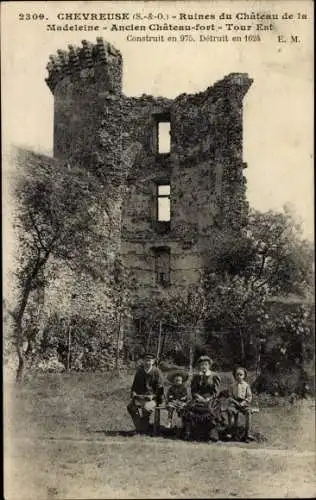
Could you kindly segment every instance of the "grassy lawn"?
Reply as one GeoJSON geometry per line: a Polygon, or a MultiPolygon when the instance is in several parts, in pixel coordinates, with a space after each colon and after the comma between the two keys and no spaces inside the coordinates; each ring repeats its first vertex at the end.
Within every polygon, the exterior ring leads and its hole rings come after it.
{"type": "Polygon", "coordinates": [[[259,401],[260,413],[254,416],[253,428],[265,436],[265,441],[248,444],[236,443],[189,443],[179,440],[141,436],[128,437],[118,432],[131,430],[132,426],[126,409],[133,372],[119,377],[105,374],[80,374],[44,375],[26,382],[20,387],[8,386],[6,391],[5,412],[6,500],[46,499],[53,498],[77,499],[126,498],[212,498],[235,497],[259,498],[314,497],[316,492],[314,475],[315,455],[314,405],[312,401],[300,401],[292,405],[269,406],[259,401]]]}

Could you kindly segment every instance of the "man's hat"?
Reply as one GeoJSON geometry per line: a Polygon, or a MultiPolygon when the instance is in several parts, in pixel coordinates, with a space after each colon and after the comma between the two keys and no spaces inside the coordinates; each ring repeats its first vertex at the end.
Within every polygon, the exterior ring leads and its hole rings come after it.
{"type": "Polygon", "coordinates": [[[211,366],[213,365],[213,361],[210,357],[206,355],[203,355],[198,359],[197,364],[201,364],[199,363],[207,361],[210,365],[211,366]]]}
{"type": "Polygon", "coordinates": [[[167,377],[168,381],[169,380],[172,384],[176,376],[178,376],[182,377],[183,381],[183,382],[187,381],[188,377],[188,373],[184,372],[186,371],[179,370],[175,370],[177,371],[170,372],[167,377]]]}
{"type": "Polygon", "coordinates": [[[146,352],[143,357],[143,359],[156,359],[156,357],[153,353],[147,352],[146,352]]]}

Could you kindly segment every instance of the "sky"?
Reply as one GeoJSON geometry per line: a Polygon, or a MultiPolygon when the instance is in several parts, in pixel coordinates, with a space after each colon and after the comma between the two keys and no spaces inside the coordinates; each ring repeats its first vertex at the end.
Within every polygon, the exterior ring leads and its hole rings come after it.
{"type": "Polygon", "coordinates": [[[59,48],[66,49],[69,43],[80,45],[82,38],[95,42],[98,34],[87,32],[46,32],[45,21],[19,21],[19,13],[43,13],[56,23],[56,13],[61,12],[160,12],[176,15],[180,12],[218,13],[223,12],[297,12],[299,3],[300,11],[309,14],[306,21],[283,21],[277,25],[276,31],[262,34],[262,42],[222,43],[203,42],[189,43],[141,43],[126,41],[126,32],[106,31],[105,39],[113,44],[122,52],[124,63],[123,90],[126,95],[138,96],[144,93],[172,97],[184,92],[191,93],[202,91],[231,72],[246,72],[254,81],[244,100],[244,160],[247,164],[248,198],[251,207],[264,211],[269,209],[280,210],[284,204],[290,204],[303,224],[304,236],[313,239],[313,34],[312,1],[232,1],[218,0],[201,2],[4,2],[2,10],[2,138],[6,148],[13,143],[52,155],[53,125],[53,98],[45,82],[47,58],[59,48]],[[279,33],[286,36],[294,33],[299,35],[300,43],[277,43],[276,38],[279,33]]]}

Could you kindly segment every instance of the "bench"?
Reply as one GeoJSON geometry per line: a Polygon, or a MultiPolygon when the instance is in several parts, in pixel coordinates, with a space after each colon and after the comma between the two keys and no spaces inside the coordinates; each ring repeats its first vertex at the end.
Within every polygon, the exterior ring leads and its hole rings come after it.
{"type": "Polygon", "coordinates": [[[154,417],[153,432],[154,436],[157,436],[159,431],[160,426],[161,414],[162,411],[168,411],[168,410],[165,404],[157,406],[156,407],[154,411],[154,417]]]}
{"type": "MultiPolygon", "coordinates": [[[[161,419],[161,414],[162,410],[167,412],[168,410],[165,404],[161,404],[163,405],[156,406],[154,411],[154,415],[153,432],[154,436],[157,436],[159,432],[161,419]]],[[[251,414],[259,413],[259,408],[257,407],[252,407],[251,410],[251,414]]]]}

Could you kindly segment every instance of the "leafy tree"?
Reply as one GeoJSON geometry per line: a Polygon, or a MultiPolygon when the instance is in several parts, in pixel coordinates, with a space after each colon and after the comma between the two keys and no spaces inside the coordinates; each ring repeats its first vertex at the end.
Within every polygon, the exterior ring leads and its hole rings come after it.
{"type": "Polygon", "coordinates": [[[104,169],[97,172],[93,170],[93,163],[87,169],[22,150],[17,149],[14,160],[15,166],[15,175],[12,182],[15,202],[15,229],[18,241],[17,262],[15,273],[17,285],[15,304],[10,312],[13,319],[15,344],[19,362],[16,377],[19,382],[22,378],[24,362],[23,342],[25,338],[23,324],[24,314],[32,299],[33,292],[54,282],[54,265],[47,266],[48,262],[55,264],[61,263],[66,264],[74,272],[87,273],[94,281],[105,281],[108,274],[112,272],[122,225],[122,202],[126,189],[127,175],[141,147],[136,142],[127,146],[122,155],[119,172],[115,165],[108,166],[105,174],[104,169]]]}
{"type": "MultiPolygon", "coordinates": [[[[260,340],[266,335],[268,326],[267,301],[275,295],[299,294],[303,297],[308,292],[312,295],[313,271],[313,248],[310,242],[302,238],[302,232],[300,224],[296,222],[292,213],[286,207],[282,213],[269,212],[265,213],[254,211],[250,213],[248,226],[243,233],[223,234],[217,241],[209,261],[206,283],[209,316],[208,321],[209,329],[227,334],[227,344],[239,346],[236,352],[236,360],[246,363],[249,358],[249,350],[253,348],[259,350],[260,340]]],[[[212,335],[208,335],[207,341],[211,341],[212,335]]]]}
{"type": "Polygon", "coordinates": [[[102,276],[104,270],[99,263],[106,263],[107,255],[100,242],[100,220],[105,220],[109,227],[108,205],[102,202],[105,197],[100,182],[87,171],[28,152],[18,150],[15,158],[16,172],[13,182],[15,205],[15,229],[18,237],[16,275],[17,289],[15,305],[11,312],[14,324],[14,339],[19,362],[16,377],[19,382],[22,378],[24,362],[23,343],[24,339],[23,328],[23,317],[33,291],[45,285],[44,271],[48,261],[52,259],[65,262],[75,269],[84,269],[96,276],[102,276]]]}
{"type": "Polygon", "coordinates": [[[254,290],[249,287],[246,279],[237,275],[233,276],[227,275],[225,280],[214,274],[208,278],[206,295],[208,304],[207,311],[207,315],[205,341],[214,345],[215,350],[217,348],[217,344],[224,348],[224,357],[221,362],[231,364],[231,362],[249,364],[249,352],[251,348],[256,348],[256,344],[262,333],[262,325],[264,325],[266,311],[265,308],[266,297],[263,289],[254,290]],[[216,334],[222,337],[218,343],[216,334]]]}
{"type": "Polygon", "coordinates": [[[141,317],[145,327],[144,332],[146,336],[144,342],[147,349],[150,345],[150,341],[155,334],[157,347],[157,356],[158,362],[162,354],[163,347],[166,343],[166,338],[169,330],[173,331],[173,342],[176,343],[189,359],[189,369],[192,374],[193,367],[195,348],[199,343],[201,339],[201,332],[203,328],[203,321],[207,316],[207,303],[202,282],[189,286],[185,289],[165,289],[156,297],[148,298],[145,302],[139,301],[135,303],[136,316],[141,317]]]}
{"type": "Polygon", "coordinates": [[[297,293],[301,295],[306,294],[306,289],[311,288],[313,281],[313,261],[314,255],[312,243],[302,237],[302,227],[289,208],[285,206],[282,213],[270,211],[262,213],[254,210],[249,213],[248,224],[242,232],[222,232],[215,241],[212,250],[206,261],[206,267],[210,272],[214,272],[225,279],[225,276],[242,276],[250,290],[258,290],[263,287],[267,294],[280,294],[297,293]]]}
{"type": "Polygon", "coordinates": [[[189,371],[192,375],[193,368],[195,349],[201,341],[201,334],[203,330],[204,322],[208,315],[209,304],[205,292],[205,285],[203,281],[201,281],[195,285],[191,285],[187,289],[177,293],[171,298],[170,306],[174,312],[174,320],[176,325],[180,330],[180,344],[184,352],[188,350],[189,358],[189,371]]]}
{"type": "Polygon", "coordinates": [[[268,293],[281,294],[296,293],[304,296],[307,288],[312,286],[313,263],[314,256],[312,243],[302,237],[302,227],[289,208],[285,206],[282,213],[270,211],[263,213],[254,210],[250,215],[247,235],[251,242],[254,250],[253,259],[249,268],[249,273],[253,289],[265,287],[268,293]]]}
{"type": "Polygon", "coordinates": [[[295,393],[306,395],[314,392],[314,307],[307,301],[303,302],[293,298],[276,298],[269,306],[269,313],[266,320],[264,341],[261,356],[261,363],[262,369],[256,384],[258,389],[283,395],[295,393]]]}

